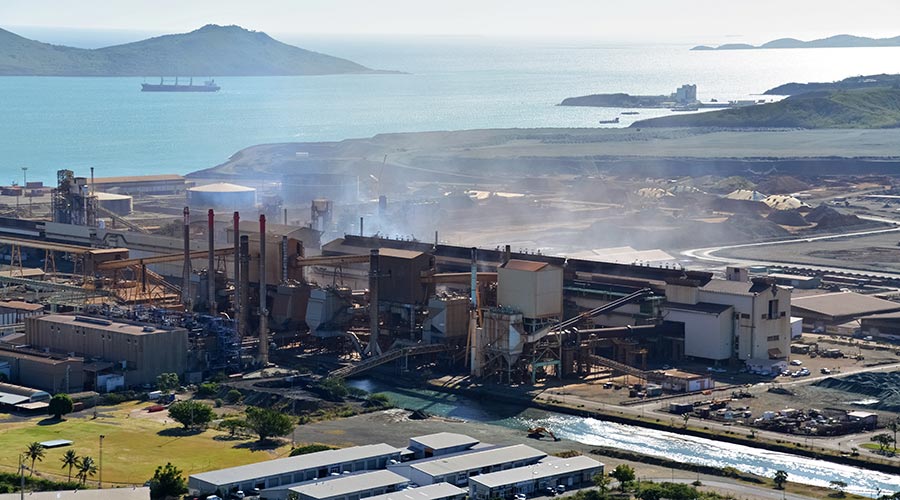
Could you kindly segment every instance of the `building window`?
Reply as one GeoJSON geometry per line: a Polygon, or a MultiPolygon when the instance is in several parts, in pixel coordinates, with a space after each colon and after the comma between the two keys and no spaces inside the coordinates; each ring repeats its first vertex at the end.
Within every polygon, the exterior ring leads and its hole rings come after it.
{"type": "Polygon", "coordinates": [[[768,319],[778,319],[778,308],[779,302],[776,298],[776,300],[770,300],[768,304],[768,319]]]}
{"type": "Polygon", "coordinates": [[[781,340],[779,335],[775,335],[773,336],[769,336],[767,337],[767,341],[772,342],[781,340]]]}

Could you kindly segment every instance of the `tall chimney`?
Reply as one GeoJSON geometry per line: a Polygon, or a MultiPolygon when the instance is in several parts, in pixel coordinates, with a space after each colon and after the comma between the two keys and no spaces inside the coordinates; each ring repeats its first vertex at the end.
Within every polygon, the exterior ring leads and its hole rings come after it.
{"type": "Polygon", "coordinates": [[[260,239],[259,247],[260,253],[259,274],[259,360],[263,367],[268,364],[268,336],[267,315],[268,317],[267,302],[266,265],[266,218],[264,214],[259,215],[260,239]]]}
{"type": "Polygon", "coordinates": [[[215,315],[217,310],[216,303],[215,274],[215,259],[214,254],[215,250],[214,231],[214,210],[209,208],[208,213],[208,262],[207,275],[209,311],[210,315],[215,315]]]}
{"type": "Polygon", "coordinates": [[[183,236],[184,256],[182,282],[182,303],[186,310],[190,310],[192,301],[191,288],[191,284],[192,264],[190,256],[190,214],[189,207],[185,206],[183,210],[183,236]]]}
{"type": "Polygon", "coordinates": [[[502,265],[506,265],[509,261],[511,257],[511,245],[505,245],[505,246],[502,258],[502,265]]]}
{"type": "Polygon", "coordinates": [[[478,306],[477,299],[477,247],[471,247],[471,258],[470,281],[470,291],[471,297],[470,297],[472,308],[476,310],[478,306]]]}
{"type": "Polygon", "coordinates": [[[289,209],[285,208],[283,210],[283,224],[286,225],[288,224],[288,210],[289,209]]]}
{"type": "Polygon", "coordinates": [[[236,330],[240,335],[241,329],[241,314],[242,308],[241,297],[242,293],[240,280],[241,272],[240,233],[239,226],[240,218],[239,211],[233,212],[233,265],[234,301],[234,315],[236,323],[236,330]]]}
{"type": "Polygon", "coordinates": [[[364,236],[364,218],[362,217],[360,217],[359,232],[359,236],[362,237],[364,236]]]}
{"type": "Polygon", "coordinates": [[[378,343],[379,331],[379,309],[378,290],[379,268],[379,249],[372,249],[370,252],[369,293],[370,333],[370,338],[364,354],[375,356],[382,354],[378,343]]]}
{"type": "Polygon", "coordinates": [[[248,330],[249,305],[250,300],[249,289],[249,264],[250,260],[249,247],[249,235],[242,235],[240,238],[240,284],[239,282],[241,304],[239,309],[238,326],[238,331],[241,337],[245,336],[248,330]]]}
{"type": "Polygon", "coordinates": [[[281,281],[286,284],[288,280],[288,237],[285,235],[283,235],[281,245],[281,281]]]}

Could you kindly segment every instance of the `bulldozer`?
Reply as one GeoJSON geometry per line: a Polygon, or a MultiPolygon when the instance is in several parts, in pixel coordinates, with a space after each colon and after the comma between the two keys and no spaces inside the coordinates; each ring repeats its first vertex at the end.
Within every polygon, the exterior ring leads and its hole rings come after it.
{"type": "Polygon", "coordinates": [[[553,441],[560,441],[560,438],[556,437],[554,433],[548,429],[544,427],[536,427],[528,429],[528,437],[535,439],[542,439],[545,435],[553,439],[553,441]]]}

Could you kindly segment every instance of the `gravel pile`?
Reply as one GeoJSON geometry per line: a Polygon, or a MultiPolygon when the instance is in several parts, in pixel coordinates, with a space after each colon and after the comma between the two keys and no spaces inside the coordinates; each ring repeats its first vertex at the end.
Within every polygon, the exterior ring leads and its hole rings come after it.
{"type": "Polygon", "coordinates": [[[894,412],[900,412],[900,375],[900,371],[886,373],[880,372],[873,372],[852,374],[845,377],[825,379],[812,384],[819,387],[834,389],[855,394],[869,396],[880,401],[869,407],[894,412]]]}

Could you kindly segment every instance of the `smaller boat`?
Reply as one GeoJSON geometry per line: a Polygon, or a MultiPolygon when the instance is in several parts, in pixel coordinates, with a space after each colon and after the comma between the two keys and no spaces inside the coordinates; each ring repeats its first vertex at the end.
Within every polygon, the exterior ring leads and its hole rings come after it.
{"type": "Polygon", "coordinates": [[[625,111],[620,114],[622,115],[636,115],[640,114],[639,112],[635,111],[625,111]]]}
{"type": "Polygon", "coordinates": [[[616,118],[609,120],[599,120],[599,123],[602,124],[617,124],[620,122],[619,117],[616,117],[616,118]]]}

